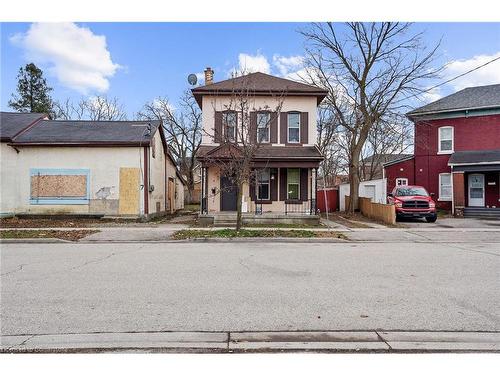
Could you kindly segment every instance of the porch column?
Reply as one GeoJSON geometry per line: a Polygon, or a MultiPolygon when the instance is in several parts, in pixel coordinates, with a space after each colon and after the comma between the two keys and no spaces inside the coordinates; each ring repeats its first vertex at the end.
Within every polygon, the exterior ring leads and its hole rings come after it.
{"type": "Polygon", "coordinates": [[[317,169],[312,167],[311,172],[311,187],[310,191],[311,197],[311,214],[315,214],[316,213],[316,209],[317,185],[317,169]]]}
{"type": "Polygon", "coordinates": [[[459,217],[463,217],[463,215],[465,204],[465,187],[464,172],[452,172],[453,198],[453,205],[452,209],[453,211],[453,215],[459,217]]]}
{"type": "Polygon", "coordinates": [[[208,194],[208,168],[206,167],[202,167],[201,172],[202,172],[201,181],[201,199],[200,203],[201,210],[201,214],[207,214],[208,212],[208,198],[207,200],[208,194]]]}

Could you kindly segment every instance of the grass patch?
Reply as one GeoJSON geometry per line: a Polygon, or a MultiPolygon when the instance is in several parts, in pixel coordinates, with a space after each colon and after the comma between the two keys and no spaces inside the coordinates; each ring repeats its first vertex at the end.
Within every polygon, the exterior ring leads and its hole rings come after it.
{"type": "Polygon", "coordinates": [[[0,233],[0,239],[31,239],[50,238],[54,238],[73,241],[77,241],[91,234],[98,233],[98,230],[73,230],[69,231],[57,230],[2,230],[0,233]]]}
{"type": "Polygon", "coordinates": [[[299,229],[308,228],[325,228],[325,226],[318,224],[296,223],[280,223],[272,224],[257,223],[253,224],[244,224],[244,227],[249,228],[274,228],[278,229],[283,228],[295,228],[299,229]]]}
{"type": "Polygon", "coordinates": [[[328,231],[318,232],[307,230],[303,230],[299,229],[295,230],[255,230],[241,229],[239,232],[234,229],[220,229],[218,230],[181,230],[174,233],[171,239],[180,240],[199,238],[274,238],[278,237],[295,238],[339,238],[343,239],[346,237],[340,233],[328,231]]]}

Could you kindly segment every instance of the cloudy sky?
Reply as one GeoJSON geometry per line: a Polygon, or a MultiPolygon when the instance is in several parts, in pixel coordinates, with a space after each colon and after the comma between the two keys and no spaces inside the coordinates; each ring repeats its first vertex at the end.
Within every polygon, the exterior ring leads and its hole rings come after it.
{"type": "MultiPolygon", "coordinates": [[[[185,89],[189,88],[186,75],[194,72],[202,79],[202,70],[209,65],[215,70],[215,81],[228,78],[233,70],[259,71],[293,79],[301,68],[304,51],[304,38],[297,32],[308,25],[297,23],[45,23],[40,24],[18,23],[3,23],[1,37],[1,110],[9,110],[7,103],[15,89],[18,68],[29,62],[35,62],[45,73],[48,83],[54,89],[52,95],[57,100],[102,94],[118,98],[124,105],[131,119],[145,102],[160,96],[168,96],[174,104],[185,89]]],[[[500,24],[475,23],[418,23],[414,25],[415,31],[425,31],[425,41],[430,47],[441,40],[438,63],[448,65],[442,80],[458,75],[500,55],[500,24]]],[[[499,61],[431,92],[423,100],[429,101],[468,86],[500,83],[500,61],[499,61]]]]}

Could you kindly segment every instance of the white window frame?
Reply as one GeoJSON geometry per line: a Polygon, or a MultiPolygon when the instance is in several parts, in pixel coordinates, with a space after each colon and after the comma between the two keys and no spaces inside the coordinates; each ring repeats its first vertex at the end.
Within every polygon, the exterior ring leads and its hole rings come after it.
{"type": "Polygon", "coordinates": [[[408,184],[408,178],[396,178],[395,181],[395,185],[396,187],[401,186],[407,186],[408,184]],[[401,181],[405,181],[405,183],[399,184],[398,182],[401,181]]]}
{"type": "Polygon", "coordinates": [[[301,173],[300,168],[288,168],[287,171],[287,184],[286,182],[287,190],[287,200],[300,200],[301,194],[300,189],[300,185],[301,173]],[[288,179],[290,174],[289,173],[290,170],[298,170],[298,174],[299,178],[298,183],[289,183],[289,181],[288,179]],[[297,198],[289,198],[290,188],[289,190],[289,185],[297,185],[297,198]]]}
{"type": "Polygon", "coordinates": [[[454,127],[452,126],[443,126],[438,128],[438,154],[450,154],[454,152],[454,127]],[[444,129],[451,129],[451,150],[442,150],[441,147],[441,140],[442,142],[441,135],[441,130],[443,130],[444,129]]]}
{"type": "Polygon", "coordinates": [[[439,182],[438,180],[439,186],[439,196],[438,200],[441,201],[452,201],[453,191],[453,177],[452,173],[440,173],[439,176],[439,182]],[[443,196],[442,193],[442,177],[445,175],[449,175],[450,179],[450,185],[449,183],[450,192],[450,196],[443,196]]]}
{"type": "Polygon", "coordinates": [[[257,200],[260,201],[266,201],[271,199],[270,196],[270,184],[271,176],[270,169],[268,168],[264,168],[264,169],[257,171],[256,180],[256,192],[257,200]],[[260,196],[260,192],[259,185],[268,185],[268,196],[266,197],[262,197],[260,196]],[[268,175],[268,181],[263,183],[259,181],[260,172],[261,173],[265,171],[267,171],[268,175]]]}
{"type": "Polygon", "coordinates": [[[301,137],[301,119],[300,112],[291,112],[287,113],[287,143],[298,144],[300,143],[301,137]],[[299,116],[298,117],[298,131],[299,129],[298,141],[290,141],[290,129],[289,115],[293,115],[291,114],[299,116]]]}
{"type": "Polygon", "coordinates": [[[237,136],[238,116],[237,112],[233,111],[226,111],[228,112],[223,112],[223,128],[224,136],[225,140],[230,140],[228,141],[236,142],[237,136]],[[229,115],[234,115],[235,117],[235,122],[233,127],[233,136],[232,138],[228,137],[227,131],[229,127],[228,128],[228,124],[227,117],[229,115]]]}
{"type": "Polygon", "coordinates": [[[258,112],[257,115],[257,139],[258,143],[270,143],[270,130],[271,114],[268,112],[258,112]],[[264,128],[259,128],[259,115],[266,115],[268,118],[266,125],[267,133],[267,140],[265,141],[260,141],[259,138],[259,129],[263,129],[264,128]]]}

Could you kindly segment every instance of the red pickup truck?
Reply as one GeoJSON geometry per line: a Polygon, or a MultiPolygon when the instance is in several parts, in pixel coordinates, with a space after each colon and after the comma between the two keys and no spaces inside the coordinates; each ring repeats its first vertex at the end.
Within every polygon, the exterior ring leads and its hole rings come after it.
{"type": "Polygon", "coordinates": [[[404,186],[399,186],[395,187],[392,193],[388,194],[388,204],[395,204],[396,218],[399,219],[404,217],[409,218],[425,218],[427,222],[435,222],[437,219],[436,206],[434,201],[423,186],[406,185],[404,186]]]}

